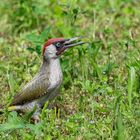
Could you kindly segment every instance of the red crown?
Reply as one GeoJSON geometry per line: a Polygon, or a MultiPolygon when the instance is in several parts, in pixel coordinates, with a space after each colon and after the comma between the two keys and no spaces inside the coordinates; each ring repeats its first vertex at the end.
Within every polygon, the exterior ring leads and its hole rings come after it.
{"type": "Polygon", "coordinates": [[[51,38],[53,39],[48,39],[47,43],[46,41],[43,47],[43,55],[44,53],[46,48],[50,45],[54,43],[65,39],[63,38],[51,38]]]}

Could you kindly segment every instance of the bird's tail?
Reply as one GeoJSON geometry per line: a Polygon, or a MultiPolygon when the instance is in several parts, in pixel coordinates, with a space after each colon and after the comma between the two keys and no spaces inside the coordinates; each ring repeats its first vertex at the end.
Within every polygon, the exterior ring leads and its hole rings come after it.
{"type": "Polygon", "coordinates": [[[19,105],[17,106],[10,106],[8,107],[8,111],[16,111],[21,110],[22,107],[19,105]]]}
{"type": "Polygon", "coordinates": [[[10,111],[8,112],[15,111],[21,110],[22,107],[20,105],[16,106],[10,106],[6,109],[6,106],[4,106],[0,105],[0,114],[3,114],[4,112],[4,110],[10,111]]]}

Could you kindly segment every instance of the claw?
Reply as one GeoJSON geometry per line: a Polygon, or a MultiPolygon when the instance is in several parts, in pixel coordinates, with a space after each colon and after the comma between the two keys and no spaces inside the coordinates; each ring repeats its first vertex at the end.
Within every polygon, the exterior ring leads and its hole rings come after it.
{"type": "Polygon", "coordinates": [[[31,119],[36,125],[40,120],[40,119],[39,115],[33,115],[31,118],[31,119]]]}
{"type": "Polygon", "coordinates": [[[40,116],[39,118],[40,112],[40,110],[36,110],[32,116],[31,118],[32,120],[35,124],[39,122],[40,120],[40,116]]]}

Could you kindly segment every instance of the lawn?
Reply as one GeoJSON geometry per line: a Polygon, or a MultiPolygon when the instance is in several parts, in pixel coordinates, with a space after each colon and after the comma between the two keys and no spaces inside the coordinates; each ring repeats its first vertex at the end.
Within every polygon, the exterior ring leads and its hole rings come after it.
{"type": "Polygon", "coordinates": [[[15,0],[9,1],[0,1],[0,87],[0,103],[4,105],[3,112],[0,116],[0,139],[3,140],[52,140],[56,139],[63,140],[63,139],[78,140],[140,140],[140,0],[58,0],[15,0]],[[8,112],[7,109],[12,100],[12,98],[26,83],[32,79],[38,70],[42,62],[42,46],[48,38],[59,37],[70,38],[77,36],[84,36],[87,44],[70,49],[63,54],[60,59],[63,73],[63,82],[59,96],[51,103],[53,108],[49,109],[43,108],[40,117],[41,119],[39,123],[35,124],[30,120],[31,112],[21,115],[16,112],[8,112]]]}

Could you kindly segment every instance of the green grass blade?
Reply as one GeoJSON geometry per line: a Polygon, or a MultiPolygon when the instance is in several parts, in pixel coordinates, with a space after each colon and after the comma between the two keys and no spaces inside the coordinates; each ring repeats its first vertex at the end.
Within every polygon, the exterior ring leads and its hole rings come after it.
{"type": "Polygon", "coordinates": [[[117,140],[124,140],[124,128],[121,112],[120,114],[120,110],[118,113],[117,120],[117,140]]]}
{"type": "Polygon", "coordinates": [[[129,73],[128,86],[128,100],[130,108],[132,107],[132,97],[133,87],[135,83],[135,76],[136,78],[135,74],[136,76],[134,67],[130,67],[129,73]]]}

